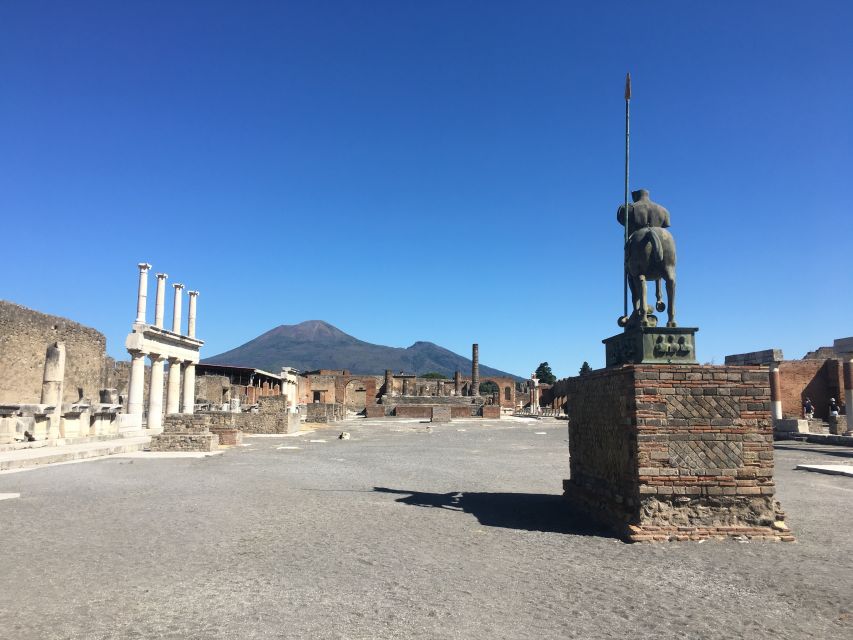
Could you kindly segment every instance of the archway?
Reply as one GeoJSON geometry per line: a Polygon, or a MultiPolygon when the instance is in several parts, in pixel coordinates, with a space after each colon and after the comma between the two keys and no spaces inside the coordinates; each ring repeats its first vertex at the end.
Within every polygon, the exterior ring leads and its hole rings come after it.
{"type": "Polygon", "coordinates": [[[495,382],[491,380],[486,380],[479,385],[479,392],[480,396],[486,399],[491,404],[500,404],[500,386],[495,382]]]}
{"type": "Polygon", "coordinates": [[[344,391],[344,403],[347,410],[359,412],[364,410],[366,406],[366,388],[364,382],[357,379],[349,381],[346,385],[344,391]]]}

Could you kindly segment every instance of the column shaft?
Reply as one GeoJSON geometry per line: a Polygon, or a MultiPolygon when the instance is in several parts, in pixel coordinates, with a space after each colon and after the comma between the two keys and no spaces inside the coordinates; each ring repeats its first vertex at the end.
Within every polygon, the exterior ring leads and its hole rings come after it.
{"type": "Polygon", "coordinates": [[[156,430],[161,430],[163,414],[164,367],[165,359],[159,356],[151,356],[151,372],[149,388],[148,419],[147,425],[149,429],[156,430]]]}
{"type": "Polygon", "coordinates": [[[142,415],[143,411],[144,378],[145,373],[144,354],[134,350],[131,354],[131,367],[128,392],[127,413],[133,415],[142,415]]]}
{"type": "Polygon", "coordinates": [[[479,396],[479,348],[477,342],[472,345],[472,376],[470,395],[473,396],[479,396]]]}
{"type": "Polygon", "coordinates": [[[774,420],[782,420],[782,414],[781,387],[779,366],[775,363],[771,365],[770,372],[771,413],[774,420]]]}
{"type": "Polygon", "coordinates": [[[843,368],[843,376],[845,391],[845,411],[847,418],[847,427],[848,431],[853,431],[853,358],[848,358],[844,361],[843,368]]]}
{"type": "Polygon", "coordinates": [[[157,280],[156,286],[155,309],[155,316],[154,325],[163,329],[164,321],[165,295],[165,286],[167,277],[167,274],[161,273],[156,274],[157,280]]]}
{"type": "Polygon", "coordinates": [[[182,293],[183,285],[178,283],[173,285],[175,292],[174,296],[173,313],[172,332],[180,334],[181,326],[182,300],[182,293]]]}
{"type": "Polygon", "coordinates": [[[196,338],[196,315],[198,291],[188,291],[189,300],[188,315],[187,336],[191,338],[196,338]]]}
{"type": "Polygon", "coordinates": [[[147,274],[152,265],[145,263],[138,263],[139,273],[138,297],[137,306],[137,312],[136,323],[145,323],[146,319],[147,289],[147,274]]]}
{"type": "Polygon", "coordinates": [[[195,384],[195,364],[191,363],[186,363],[184,367],[183,384],[183,409],[182,413],[187,414],[194,414],[195,384]]]}
{"type": "Polygon", "coordinates": [[[166,414],[175,414],[180,412],[181,379],[181,365],[179,360],[170,359],[169,374],[168,378],[167,395],[166,414]]]}

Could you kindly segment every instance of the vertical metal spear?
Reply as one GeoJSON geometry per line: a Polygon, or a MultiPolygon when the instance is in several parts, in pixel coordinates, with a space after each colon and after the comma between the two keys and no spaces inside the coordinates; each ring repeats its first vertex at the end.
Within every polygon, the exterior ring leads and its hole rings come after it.
{"type": "Polygon", "coordinates": [[[625,249],[627,245],[629,233],[629,199],[629,151],[630,129],[630,114],[631,82],[630,73],[626,74],[625,97],[625,173],[624,196],[624,210],[625,214],[624,227],[623,264],[624,268],[623,283],[624,320],[627,324],[628,314],[628,276],[627,253],[625,249]]]}

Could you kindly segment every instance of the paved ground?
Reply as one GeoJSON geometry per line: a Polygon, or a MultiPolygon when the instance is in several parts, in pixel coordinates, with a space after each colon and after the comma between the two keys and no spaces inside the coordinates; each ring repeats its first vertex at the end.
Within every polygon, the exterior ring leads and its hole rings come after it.
{"type": "Polygon", "coordinates": [[[247,446],[204,459],[108,459],[0,476],[0,493],[21,493],[21,498],[0,501],[0,577],[0,637],[11,640],[66,638],[234,638],[430,638],[544,639],[557,638],[851,638],[853,628],[853,479],[792,470],[797,463],[853,463],[853,450],[781,442],[777,451],[779,494],[798,544],[717,542],[627,545],[594,529],[563,504],[558,493],[568,465],[564,422],[504,421],[455,422],[429,432],[417,421],[349,424],[352,440],[336,440],[336,431],[320,431],[297,438],[252,438],[247,446]]]}

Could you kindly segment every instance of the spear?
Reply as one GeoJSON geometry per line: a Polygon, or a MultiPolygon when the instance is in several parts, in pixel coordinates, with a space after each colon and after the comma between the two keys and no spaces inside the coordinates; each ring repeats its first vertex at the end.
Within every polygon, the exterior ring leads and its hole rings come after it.
{"type": "MultiPolygon", "coordinates": [[[[630,72],[626,74],[625,94],[625,172],[624,195],[624,210],[625,214],[624,227],[624,247],[627,247],[628,238],[629,214],[629,203],[628,199],[629,195],[629,151],[630,129],[630,113],[631,83],[630,72]]],[[[628,274],[627,253],[623,247],[623,262],[624,266],[623,283],[624,320],[627,324],[628,314],[628,274]]]]}

